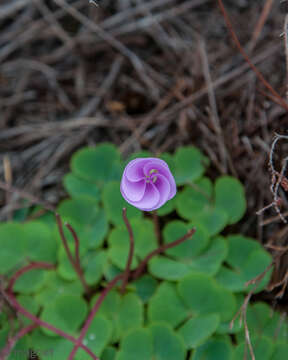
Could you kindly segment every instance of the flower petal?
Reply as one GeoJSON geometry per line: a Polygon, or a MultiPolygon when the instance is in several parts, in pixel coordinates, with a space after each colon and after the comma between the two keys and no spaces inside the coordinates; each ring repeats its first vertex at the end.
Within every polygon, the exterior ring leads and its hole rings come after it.
{"type": "Polygon", "coordinates": [[[128,180],[132,181],[132,182],[141,180],[142,179],[145,177],[143,170],[144,167],[147,162],[147,159],[145,158],[138,158],[133,160],[126,166],[123,176],[126,176],[128,180]]]}
{"type": "Polygon", "coordinates": [[[159,201],[157,205],[157,208],[161,207],[169,198],[171,187],[169,182],[166,178],[166,177],[160,174],[158,174],[157,177],[157,179],[154,184],[158,191],[159,191],[160,197],[159,201]]]}
{"type": "Polygon", "coordinates": [[[135,201],[139,201],[143,198],[145,191],[146,185],[146,181],[143,179],[136,182],[129,181],[125,176],[123,176],[121,182],[121,184],[120,189],[123,196],[125,195],[126,198],[133,202],[135,201]]]}
{"type": "Polygon", "coordinates": [[[142,200],[133,203],[134,206],[142,210],[150,211],[154,210],[158,203],[160,199],[160,194],[156,187],[153,183],[147,183],[146,186],[145,192],[143,197],[142,200]]]}
{"type": "Polygon", "coordinates": [[[147,160],[149,160],[143,167],[143,171],[146,176],[148,176],[150,175],[150,171],[155,169],[162,173],[163,170],[164,174],[162,175],[166,175],[168,170],[169,174],[170,172],[169,168],[165,161],[162,160],[157,158],[147,158],[147,160]]]}

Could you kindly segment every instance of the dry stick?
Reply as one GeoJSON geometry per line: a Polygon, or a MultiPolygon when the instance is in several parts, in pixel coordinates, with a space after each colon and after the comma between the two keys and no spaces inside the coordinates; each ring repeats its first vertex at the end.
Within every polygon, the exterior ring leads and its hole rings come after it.
{"type": "Polygon", "coordinates": [[[97,34],[100,38],[108,43],[126,57],[131,63],[135,69],[139,76],[147,86],[151,93],[155,95],[155,90],[156,88],[154,83],[147,75],[143,64],[139,57],[123,44],[113,36],[108,33],[95,23],[88,18],[82,14],[75,8],[71,6],[64,0],[53,0],[57,5],[64,9],[72,16],[89,29],[97,34]]]}
{"type": "Polygon", "coordinates": [[[107,287],[103,290],[101,294],[97,300],[90,313],[82,329],[79,337],[75,344],[75,345],[70,354],[68,358],[68,360],[72,360],[74,357],[79,347],[81,347],[81,344],[93,320],[95,315],[111,289],[116,285],[119,280],[123,278],[123,274],[120,274],[113,279],[113,280],[108,283],[107,287]]]}
{"type": "Polygon", "coordinates": [[[15,193],[22,198],[29,200],[32,204],[38,204],[42,206],[46,209],[50,211],[54,212],[55,209],[54,206],[46,202],[45,202],[38,198],[22,190],[20,190],[0,180],[0,189],[13,193],[15,193]]]}
{"type": "Polygon", "coordinates": [[[288,96],[288,13],[285,17],[284,30],[285,49],[286,67],[286,99],[288,96]]]}
{"type": "Polygon", "coordinates": [[[125,208],[123,208],[122,213],[124,222],[128,231],[129,235],[129,243],[130,241],[129,252],[128,257],[124,274],[123,279],[121,290],[121,293],[124,294],[129,278],[131,265],[132,263],[134,251],[134,238],[132,229],[131,225],[128,220],[127,215],[127,209],[125,208]]]}
{"type": "Polygon", "coordinates": [[[222,0],[217,0],[221,11],[223,15],[228,29],[238,49],[250,67],[254,72],[258,78],[267,89],[279,100],[279,104],[286,110],[288,110],[288,105],[266,80],[262,74],[251,61],[249,57],[246,53],[242,47],[238,38],[233,28],[231,21],[223,4],[222,0]]]}
{"type": "Polygon", "coordinates": [[[5,347],[1,350],[0,355],[0,360],[5,360],[5,359],[10,353],[18,340],[25,336],[28,333],[34,330],[38,325],[34,323],[31,324],[21,329],[13,338],[9,339],[5,347]]]}
{"type": "MultiPolygon", "coordinates": [[[[74,269],[79,278],[80,282],[81,282],[85,292],[88,293],[90,292],[90,289],[85,280],[82,269],[81,270],[80,260],[78,263],[77,259],[77,255],[79,258],[79,240],[74,230],[71,232],[73,236],[75,242],[75,254],[76,252],[76,248],[78,253],[76,256],[76,261],[73,257],[71,252],[65,235],[63,229],[62,221],[60,215],[56,213],[55,215],[58,228],[61,239],[68,257],[68,258],[74,269]],[[76,237],[74,237],[75,234],[76,237]]],[[[72,228],[71,225],[66,224],[67,228],[68,228],[70,232],[72,228]]]]}
{"type": "Polygon", "coordinates": [[[264,25],[268,17],[273,4],[274,0],[266,0],[266,2],[261,13],[257,23],[254,29],[250,43],[248,48],[250,53],[251,52],[254,48],[260,35],[264,25]]]}
{"type": "Polygon", "coordinates": [[[217,140],[219,151],[222,161],[222,173],[227,173],[227,152],[224,139],[222,130],[218,113],[217,104],[215,94],[213,90],[212,81],[209,67],[208,58],[205,46],[204,40],[200,40],[199,49],[200,47],[200,53],[202,60],[204,77],[207,85],[208,93],[208,97],[212,114],[211,118],[213,123],[213,126],[217,136],[217,140]]]}
{"type": "Polygon", "coordinates": [[[195,233],[196,229],[194,228],[190,230],[184,236],[168,244],[166,244],[156,249],[146,256],[142,262],[140,264],[136,270],[133,275],[133,279],[135,280],[136,279],[141,275],[150,259],[154,256],[159,254],[163,252],[168,249],[178,245],[183,242],[189,238],[195,233]]]}

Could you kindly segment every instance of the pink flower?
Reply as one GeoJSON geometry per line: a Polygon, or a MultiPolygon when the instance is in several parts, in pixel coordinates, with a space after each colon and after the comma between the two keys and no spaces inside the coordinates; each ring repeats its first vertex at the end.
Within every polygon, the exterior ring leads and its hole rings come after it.
{"type": "Polygon", "coordinates": [[[157,158],[137,158],[128,163],[124,170],[120,186],[120,190],[125,200],[130,204],[141,210],[148,211],[156,210],[165,204],[166,202],[174,197],[176,193],[176,184],[173,176],[166,162],[157,158]]]}

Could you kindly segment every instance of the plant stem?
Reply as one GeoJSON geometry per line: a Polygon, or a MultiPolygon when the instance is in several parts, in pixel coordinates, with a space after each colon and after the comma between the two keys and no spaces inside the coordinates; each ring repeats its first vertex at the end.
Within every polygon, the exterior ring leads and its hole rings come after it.
{"type": "Polygon", "coordinates": [[[111,289],[116,285],[119,280],[123,278],[123,274],[119,274],[112,280],[108,283],[106,288],[103,290],[92,309],[82,329],[79,337],[77,341],[68,358],[68,360],[72,360],[74,357],[87,332],[89,327],[102,303],[108,294],[111,289]]]}
{"type": "Polygon", "coordinates": [[[21,304],[19,304],[17,300],[13,294],[13,288],[15,283],[18,278],[26,272],[36,268],[46,268],[54,266],[50,264],[40,263],[34,263],[28,265],[21,269],[17,271],[14,275],[10,280],[8,286],[8,296],[11,303],[17,311],[32,321],[39,326],[42,326],[64,338],[76,344],[84,350],[95,360],[99,360],[99,358],[94,355],[92,351],[78,340],[72,336],[48,323],[38,318],[34,315],[26,310],[21,304]]]}
{"type": "Polygon", "coordinates": [[[163,245],[160,247],[156,249],[146,256],[145,258],[140,264],[136,270],[133,275],[133,279],[135,280],[136,279],[141,275],[150,259],[154,256],[159,254],[170,248],[175,247],[189,238],[195,233],[196,229],[194,228],[190,230],[184,236],[168,244],[163,245]]]}
{"type": "Polygon", "coordinates": [[[124,294],[129,278],[130,274],[130,270],[133,258],[134,250],[134,238],[132,229],[131,225],[128,220],[127,215],[127,209],[125,208],[123,208],[122,215],[123,215],[123,219],[128,231],[129,235],[129,243],[130,241],[128,260],[127,258],[126,268],[124,273],[122,285],[121,289],[121,293],[124,294]]]}
{"type": "Polygon", "coordinates": [[[161,246],[162,242],[161,233],[160,229],[159,218],[156,210],[152,212],[154,226],[154,230],[157,238],[158,246],[161,246]]]}
{"type": "Polygon", "coordinates": [[[66,223],[65,225],[71,233],[75,242],[75,247],[76,259],[74,259],[70,250],[69,247],[68,243],[63,230],[63,226],[62,221],[60,215],[56,213],[57,214],[55,214],[59,232],[61,239],[69,260],[78,276],[81,283],[84,289],[85,293],[89,294],[90,290],[90,289],[88,285],[85,280],[82,269],[81,268],[79,256],[79,240],[75,231],[72,227],[71,225],[66,223]]]}

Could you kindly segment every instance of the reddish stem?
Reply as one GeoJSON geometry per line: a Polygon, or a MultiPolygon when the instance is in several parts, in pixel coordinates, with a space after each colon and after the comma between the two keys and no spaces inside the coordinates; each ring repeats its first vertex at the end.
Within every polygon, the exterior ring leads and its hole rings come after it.
{"type": "Polygon", "coordinates": [[[103,290],[92,309],[82,329],[79,337],[77,341],[68,358],[68,360],[72,360],[73,359],[89,328],[89,327],[102,303],[108,294],[121,278],[123,278],[123,274],[119,274],[112,280],[108,283],[107,287],[103,290]]]}
{"type": "Polygon", "coordinates": [[[74,239],[75,243],[75,247],[76,259],[74,259],[70,250],[69,247],[68,243],[63,230],[63,226],[62,221],[60,215],[56,213],[56,220],[58,227],[59,233],[62,241],[69,260],[79,278],[80,282],[81,282],[85,292],[88,294],[90,291],[90,289],[85,280],[82,269],[81,270],[79,255],[79,240],[74,230],[71,226],[70,224],[65,224],[72,235],[74,239]]]}
{"type": "Polygon", "coordinates": [[[53,265],[44,263],[34,263],[28,265],[21,269],[17,271],[14,275],[10,280],[8,286],[8,296],[13,307],[20,313],[32,321],[39,326],[44,327],[51,331],[72,342],[84,350],[95,360],[99,360],[88,347],[81,343],[77,339],[61,330],[46,322],[38,318],[34,315],[29,312],[20,304],[19,304],[17,300],[13,294],[13,287],[18,278],[26,272],[36,268],[50,268],[54,267],[53,265]]]}
{"type": "Polygon", "coordinates": [[[129,253],[128,257],[125,271],[123,276],[123,280],[121,289],[121,293],[124,294],[129,278],[131,266],[133,258],[134,250],[134,238],[132,228],[128,220],[127,215],[127,209],[125,208],[123,208],[122,215],[123,215],[123,219],[128,231],[129,235],[129,243],[130,241],[129,253]]]}
{"type": "Polygon", "coordinates": [[[4,347],[0,353],[0,359],[3,360],[9,355],[16,343],[16,342],[28,333],[34,330],[38,325],[34,323],[31,324],[23,328],[12,338],[8,339],[6,346],[4,347]]]}
{"type": "Polygon", "coordinates": [[[156,249],[146,256],[145,258],[140,264],[136,270],[133,275],[133,279],[135,280],[136,279],[141,275],[150,259],[154,256],[159,254],[170,248],[174,247],[185,241],[195,233],[196,229],[192,228],[194,229],[189,230],[184,236],[168,244],[163,245],[160,247],[156,249]]]}

